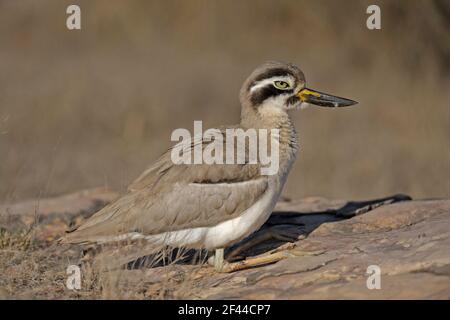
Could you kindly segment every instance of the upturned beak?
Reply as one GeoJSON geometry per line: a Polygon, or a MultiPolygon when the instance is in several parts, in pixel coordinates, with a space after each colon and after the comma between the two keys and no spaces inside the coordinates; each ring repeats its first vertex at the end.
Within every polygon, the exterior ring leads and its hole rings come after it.
{"type": "Polygon", "coordinates": [[[297,97],[303,102],[309,103],[315,105],[325,107],[342,107],[349,106],[357,104],[357,102],[352,100],[331,95],[313,90],[312,89],[304,88],[298,92],[297,97]]]}

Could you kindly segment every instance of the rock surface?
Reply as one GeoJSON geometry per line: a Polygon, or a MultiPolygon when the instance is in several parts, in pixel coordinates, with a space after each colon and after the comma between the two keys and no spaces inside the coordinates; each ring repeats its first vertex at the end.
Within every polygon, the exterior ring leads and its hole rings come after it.
{"type": "Polygon", "coordinates": [[[38,208],[35,201],[0,206],[0,226],[2,230],[2,244],[0,256],[0,295],[4,297],[71,298],[139,298],[251,299],[450,299],[450,200],[412,200],[402,195],[366,202],[331,201],[321,198],[309,198],[293,201],[281,201],[272,216],[263,228],[271,228],[295,234],[298,240],[292,244],[276,240],[264,242],[243,255],[250,256],[273,250],[287,250],[292,256],[274,264],[227,274],[217,273],[206,264],[178,263],[150,268],[116,270],[97,274],[91,270],[83,269],[83,285],[80,291],[75,292],[65,289],[65,270],[68,264],[77,263],[80,257],[80,248],[56,245],[53,240],[58,238],[70,224],[77,223],[117,196],[114,192],[98,189],[52,199],[40,200],[38,208]],[[369,266],[377,266],[381,272],[379,289],[368,289],[367,282],[369,276],[366,272],[369,266]],[[29,245],[22,249],[13,238],[30,237],[29,245]]]}

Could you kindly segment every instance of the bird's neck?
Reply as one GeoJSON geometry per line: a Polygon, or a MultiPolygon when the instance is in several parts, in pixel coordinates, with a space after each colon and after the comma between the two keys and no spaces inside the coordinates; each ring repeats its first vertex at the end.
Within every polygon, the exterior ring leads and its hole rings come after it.
{"type": "Polygon", "coordinates": [[[289,115],[286,111],[274,108],[266,108],[262,107],[257,110],[253,109],[242,110],[241,121],[241,125],[243,128],[268,129],[268,130],[275,129],[279,129],[279,143],[280,161],[291,161],[294,156],[294,159],[298,148],[297,136],[295,128],[293,125],[289,115]]]}

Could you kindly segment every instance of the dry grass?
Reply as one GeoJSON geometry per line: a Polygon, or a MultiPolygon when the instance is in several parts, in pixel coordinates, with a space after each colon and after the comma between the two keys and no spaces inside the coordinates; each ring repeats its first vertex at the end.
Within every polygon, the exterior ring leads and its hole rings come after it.
{"type": "Polygon", "coordinates": [[[97,266],[82,258],[81,248],[56,245],[30,244],[28,235],[7,235],[3,231],[1,235],[0,262],[0,269],[2,273],[0,280],[0,299],[156,299],[177,299],[196,298],[192,294],[192,289],[196,287],[196,279],[211,271],[204,264],[206,256],[198,256],[189,262],[189,267],[180,265],[186,254],[183,250],[175,252],[171,249],[165,248],[156,254],[145,259],[145,265],[142,260],[123,268],[111,267],[101,260],[97,261],[97,266]],[[67,267],[74,264],[81,267],[82,286],[80,290],[73,291],[66,288],[66,283],[68,277],[66,273],[67,267]]]}

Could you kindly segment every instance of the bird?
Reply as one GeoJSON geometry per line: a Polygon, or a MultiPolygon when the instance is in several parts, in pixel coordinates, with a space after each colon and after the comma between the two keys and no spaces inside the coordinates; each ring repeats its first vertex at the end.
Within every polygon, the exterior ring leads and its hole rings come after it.
{"type": "MultiPolygon", "coordinates": [[[[277,130],[277,143],[279,155],[279,169],[274,175],[261,175],[262,163],[208,164],[184,164],[174,163],[171,158],[172,146],[154,163],[129,185],[126,193],[94,214],[83,223],[69,232],[59,241],[64,244],[98,245],[126,240],[139,240],[155,245],[167,245],[173,247],[204,249],[215,253],[212,260],[216,271],[225,270],[224,249],[237,243],[257,231],[268,219],[280,196],[299,149],[297,133],[290,116],[290,111],[299,109],[307,105],[313,105],[323,107],[342,107],[354,105],[355,101],[307,88],[304,73],[294,64],[275,61],[268,61],[257,67],[243,83],[239,95],[241,109],[240,124],[232,126],[225,126],[218,128],[218,132],[226,139],[225,130],[232,128],[277,130]]],[[[203,138],[194,137],[188,146],[191,150],[200,145],[202,150],[212,142],[203,138]]]]}

